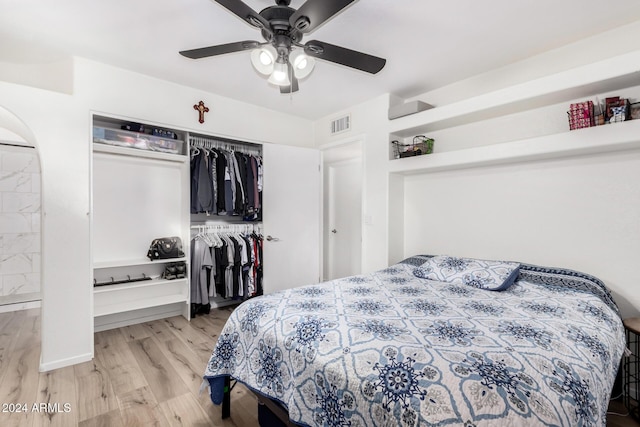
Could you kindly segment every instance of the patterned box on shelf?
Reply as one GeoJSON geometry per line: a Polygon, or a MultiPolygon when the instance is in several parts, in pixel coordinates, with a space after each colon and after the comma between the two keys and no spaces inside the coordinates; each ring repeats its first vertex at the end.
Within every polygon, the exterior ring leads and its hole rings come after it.
{"type": "Polygon", "coordinates": [[[571,104],[568,113],[569,125],[571,130],[595,126],[594,105],[592,101],[587,101],[571,104]]]}

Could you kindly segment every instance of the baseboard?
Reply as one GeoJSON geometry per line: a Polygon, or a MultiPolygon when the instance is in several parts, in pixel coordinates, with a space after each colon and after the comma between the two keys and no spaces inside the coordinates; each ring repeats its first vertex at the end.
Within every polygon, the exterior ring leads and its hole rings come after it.
{"type": "Polygon", "coordinates": [[[46,363],[40,362],[39,371],[41,372],[45,372],[77,364],[93,360],[93,353],[87,353],[82,355],[76,356],[69,358],[50,362],[46,363]]]}

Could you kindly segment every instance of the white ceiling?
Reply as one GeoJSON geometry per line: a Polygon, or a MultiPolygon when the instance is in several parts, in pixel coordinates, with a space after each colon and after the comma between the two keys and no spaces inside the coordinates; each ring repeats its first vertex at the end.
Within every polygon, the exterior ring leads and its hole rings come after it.
{"type": "MultiPolygon", "coordinates": [[[[303,42],[315,39],[386,58],[388,63],[380,73],[373,75],[319,60],[312,74],[300,84],[300,91],[291,96],[280,94],[277,88],[268,84],[250,65],[249,51],[197,60],[183,58],[177,51],[244,40],[262,40],[259,32],[212,0],[0,0],[0,62],[25,63],[54,60],[69,55],[80,56],[268,108],[314,120],[387,92],[407,98],[640,19],[640,0],[618,0],[607,2],[600,0],[457,0],[358,0],[305,38],[303,42]]],[[[256,11],[274,4],[274,0],[245,0],[256,11]]],[[[292,0],[291,7],[298,9],[306,0],[292,0]]]]}

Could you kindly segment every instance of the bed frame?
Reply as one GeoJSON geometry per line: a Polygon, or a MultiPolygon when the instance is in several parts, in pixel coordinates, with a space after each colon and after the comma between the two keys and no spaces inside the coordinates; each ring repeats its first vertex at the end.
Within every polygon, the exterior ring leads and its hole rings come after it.
{"type": "MultiPolygon", "coordinates": [[[[298,427],[290,421],[288,413],[284,407],[278,403],[250,389],[247,390],[251,391],[256,397],[259,405],[263,405],[287,427],[298,427]]],[[[231,392],[238,382],[236,380],[232,380],[230,376],[226,376],[224,380],[224,389],[222,405],[222,419],[230,418],[231,392]]]]}

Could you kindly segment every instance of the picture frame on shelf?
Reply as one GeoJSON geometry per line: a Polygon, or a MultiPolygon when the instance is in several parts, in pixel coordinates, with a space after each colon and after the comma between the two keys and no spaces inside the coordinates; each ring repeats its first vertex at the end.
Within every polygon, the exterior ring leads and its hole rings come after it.
{"type": "Polygon", "coordinates": [[[627,119],[627,115],[628,103],[626,99],[618,97],[611,97],[605,99],[605,122],[610,123],[625,121],[627,119]]]}

